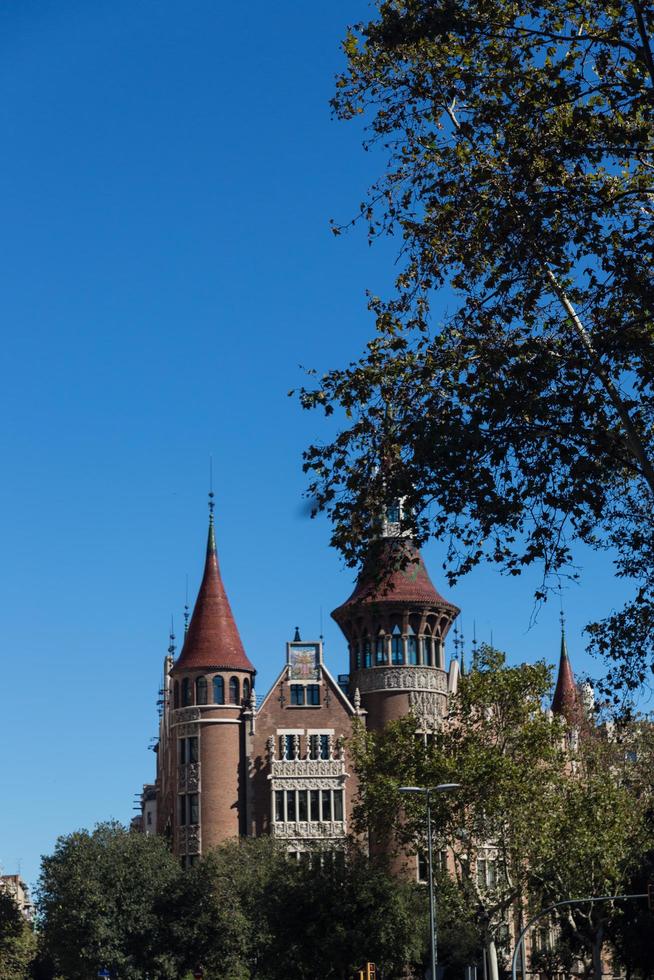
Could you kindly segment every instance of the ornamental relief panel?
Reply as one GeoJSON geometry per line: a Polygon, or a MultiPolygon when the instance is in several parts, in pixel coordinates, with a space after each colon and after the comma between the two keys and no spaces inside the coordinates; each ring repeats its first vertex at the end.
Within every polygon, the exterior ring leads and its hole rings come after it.
{"type": "Polygon", "coordinates": [[[198,792],[200,787],[200,763],[190,763],[178,767],[178,792],[198,792]]]}
{"type": "Polygon", "coordinates": [[[447,674],[439,668],[432,668],[403,666],[398,668],[370,668],[358,671],[354,674],[353,683],[358,688],[361,694],[387,690],[394,690],[434,691],[447,694],[447,674]]]}
{"type": "Polygon", "coordinates": [[[346,776],[338,778],[309,778],[295,779],[291,782],[285,779],[271,778],[271,790],[316,790],[343,789],[346,776]]]}
{"type": "Polygon", "coordinates": [[[181,738],[183,737],[196,736],[198,733],[199,727],[197,723],[187,723],[187,724],[176,725],[177,730],[176,732],[177,736],[181,738]]]}
{"type": "Polygon", "coordinates": [[[409,703],[411,711],[415,715],[420,730],[425,732],[432,731],[440,727],[442,721],[444,705],[444,700],[439,693],[428,691],[411,691],[409,695],[409,703]]]}
{"type": "Polygon", "coordinates": [[[333,838],[341,838],[346,836],[345,822],[314,822],[302,823],[292,822],[272,824],[272,836],[284,839],[308,839],[323,840],[333,838]]]}
{"type": "Polygon", "coordinates": [[[179,828],[179,851],[180,855],[195,854],[199,854],[201,850],[201,834],[199,825],[190,825],[179,828]]]}
{"type": "Polygon", "coordinates": [[[293,760],[272,760],[271,767],[273,777],[281,776],[288,777],[323,776],[338,776],[345,775],[345,763],[341,760],[306,760],[297,759],[293,760]]]}
{"type": "Polygon", "coordinates": [[[197,722],[200,718],[200,710],[196,707],[184,707],[173,711],[173,725],[177,725],[190,722],[197,722]]]}

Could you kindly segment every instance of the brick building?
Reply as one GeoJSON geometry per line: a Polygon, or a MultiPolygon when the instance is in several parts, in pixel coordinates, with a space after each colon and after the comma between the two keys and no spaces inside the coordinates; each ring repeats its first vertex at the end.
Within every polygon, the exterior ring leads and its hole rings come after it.
{"type": "MultiPolygon", "coordinates": [[[[390,512],[380,544],[383,557],[392,559],[393,574],[379,580],[380,554],[363,567],[351,596],[331,614],[344,633],[349,653],[349,673],[335,679],[324,664],[321,641],[302,641],[298,631],[287,645],[281,669],[269,692],[259,701],[255,692],[256,669],[244,650],[223,583],[218,560],[211,502],[204,574],[179,656],[175,659],[174,636],[164,662],[155,790],[146,786],[143,822],[155,820],[158,833],[168,836],[174,852],[185,866],[193,864],[201,854],[231,837],[270,834],[285,842],[290,852],[297,855],[319,844],[338,852],[350,831],[357,785],[347,745],[356,719],[374,731],[411,712],[424,734],[436,729],[445,713],[448,695],[456,690],[460,665],[455,657],[447,664],[445,640],[459,610],[436,591],[417,547],[400,532],[400,508],[390,512]]],[[[565,714],[576,710],[576,690],[566,651],[562,652],[555,706],[565,714]]],[[[410,860],[419,873],[415,855],[410,860]]]]}

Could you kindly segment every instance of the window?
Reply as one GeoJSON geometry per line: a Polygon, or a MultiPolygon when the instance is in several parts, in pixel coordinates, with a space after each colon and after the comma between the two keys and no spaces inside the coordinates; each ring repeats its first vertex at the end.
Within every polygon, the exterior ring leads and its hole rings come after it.
{"type": "Polygon", "coordinates": [[[149,826],[150,825],[152,824],[152,813],[151,811],[147,811],[146,818],[146,822],[149,826]]]}
{"type": "Polygon", "coordinates": [[[322,818],[323,821],[329,821],[332,819],[331,800],[331,790],[321,790],[321,796],[322,818]]]}
{"type": "Polygon", "coordinates": [[[403,651],[403,643],[401,633],[399,628],[397,625],[393,627],[391,644],[392,654],[392,662],[394,665],[403,664],[404,660],[403,651]]]}
{"type": "Polygon", "coordinates": [[[410,665],[418,665],[418,641],[411,626],[409,626],[409,634],[407,640],[407,658],[410,665]]]}
{"type": "Polygon", "coordinates": [[[298,820],[305,823],[308,819],[308,790],[298,790],[298,820]]]}
{"type": "Polygon", "coordinates": [[[478,858],[477,863],[477,878],[479,887],[492,889],[497,885],[497,861],[487,858],[478,858]]]}
{"type": "Polygon", "coordinates": [[[243,679],[243,699],[245,703],[249,702],[250,698],[250,682],[248,678],[243,679]]]}
{"type": "Polygon", "coordinates": [[[400,523],[400,508],[399,503],[395,503],[387,508],[387,521],[390,523],[400,523]]]}
{"type": "Polygon", "coordinates": [[[329,759],[330,755],[330,739],[328,734],[321,734],[319,737],[319,759],[329,759]]]}
{"type": "Polygon", "coordinates": [[[275,816],[274,818],[276,822],[284,822],[284,790],[275,790],[275,816]]]}
{"type": "Polygon", "coordinates": [[[371,651],[371,646],[369,638],[365,638],[363,643],[364,659],[364,666],[368,668],[372,666],[371,651]]]}
{"type": "Polygon", "coordinates": [[[180,697],[179,682],[175,680],[174,685],[173,704],[175,709],[179,708],[180,702],[180,697]]]}
{"type": "Polygon", "coordinates": [[[375,646],[375,661],[376,665],[380,665],[384,664],[386,660],[385,653],[385,638],[383,634],[377,635],[375,646]]]}
{"type": "Polygon", "coordinates": [[[359,644],[355,642],[353,649],[355,664],[356,669],[361,669],[361,652],[359,644]]]}
{"type": "Polygon", "coordinates": [[[198,677],[196,680],[196,704],[203,705],[207,703],[207,682],[205,677],[198,677]]]}
{"type": "Polygon", "coordinates": [[[314,706],[320,706],[320,686],[316,684],[312,684],[307,686],[306,690],[307,694],[307,704],[314,706]]]}
{"type": "Polygon", "coordinates": [[[343,821],[343,790],[333,790],[333,819],[336,821],[343,821]]]}
{"type": "Polygon", "coordinates": [[[303,685],[295,684],[291,684],[291,705],[300,706],[305,705],[305,689],[303,685]]]}
{"type": "Polygon", "coordinates": [[[288,759],[293,759],[295,756],[295,747],[294,743],[295,735],[290,734],[280,736],[280,757],[288,759]]]}
{"type": "Polygon", "coordinates": [[[310,817],[311,821],[316,822],[320,820],[319,791],[317,790],[310,790],[310,817]]]}
{"type": "Polygon", "coordinates": [[[192,702],[191,693],[191,683],[189,678],[183,678],[181,685],[181,695],[182,707],[190,706],[192,702]]]}
{"type": "Polygon", "coordinates": [[[430,638],[428,634],[420,638],[421,660],[422,664],[426,665],[430,665],[430,638]]]}
{"type": "Polygon", "coordinates": [[[179,795],[179,821],[182,826],[186,825],[187,821],[186,795],[179,795]]]}
{"type": "Polygon", "coordinates": [[[236,677],[232,677],[229,682],[229,692],[230,704],[239,704],[239,682],[236,677]]]}
{"type": "Polygon", "coordinates": [[[178,763],[183,766],[186,762],[186,739],[183,738],[178,740],[178,763]]]}
{"type": "Polygon", "coordinates": [[[213,704],[224,704],[224,680],[222,676],[215,675],[213,679],[213,704]]]}
{"type": "Polygon", "coordinates": [[[287,821],[296,821],[296,797],[295,790],[286,790],[286,803],[287,821]]]}
{"type": "Polygon", "coordinates": [[[198,736],[193,736],[188,738],[182,738],[178,740],[178,762],[181,766],[187,763],[198,763],[198,736]]]}
{"type": "Polygon", "coordinates": [[[199,824],[199,797],[197,793],[193,794],[188,794],[189,824],[199,824]]]}

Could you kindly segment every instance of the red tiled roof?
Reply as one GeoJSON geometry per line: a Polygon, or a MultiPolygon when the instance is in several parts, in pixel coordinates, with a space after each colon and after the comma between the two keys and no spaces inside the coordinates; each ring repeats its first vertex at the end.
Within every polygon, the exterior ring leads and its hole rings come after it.
{"type": "Polygon", "coordinates": [[[452,610],[455,614],[459,612],[458,608],[443,598],[437,591],[432,583],[420,552],[412,540],[408,538],[386,538],[363,566],[352,594],[332,615],[344,611],[350,606],[383,602],[422,605],[431,605],[452,610]]]}
{"type": "Polygon", "coordinates": [[[204,573],[181,653],[173,668],[174,671],[202,669],[232,669],[254,672],[254,667],[246,655],[241,640],[222,581],[218,561],[213,520],[212,516],[210,522],[204,573]]]}
{"type": "Polygon", "coordinates": [[[552,711],[563,716],[569,724],[575,724],[579,722],[582,708],[578,690],[568,655],[565,638],[562,634],[559,667],[555,691],[552,703],[552,711]]]}

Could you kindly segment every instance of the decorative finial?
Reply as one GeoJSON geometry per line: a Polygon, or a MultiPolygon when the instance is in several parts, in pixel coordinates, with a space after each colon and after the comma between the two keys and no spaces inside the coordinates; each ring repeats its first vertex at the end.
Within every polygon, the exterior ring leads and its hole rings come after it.
{"type": "Polygon", "coordinates": [[[478,647],[478,643],[476,635],[476,622],[473,618],[473,635],[472,644],[473,658],[477,651],[478,647]]]}
{"type": "Polygon", "coordinates": [[[189,618],[188,588],[188,573],[186,576],[185,602],[184,609],[184,635],[188,634],[189,618]]]}
{"type": "Polygon", "coordinates": [[[461,617],[460,642],[460,651],[459,649],[460,657],[460,672],[462,676],[465,675],[465,650],[464,641],[463,624],[463,620],[461,617]]]}
{"type": "Polygon", "coordinates": [[[297,625],[295,628],[295,633],[293,642],[301,642],[301,638],[299,628],[297,625]]]}
{"type": "Polygon", "coordinates": [[[360,692],[358,687],[356,687],[354,692],[353,701],[353,705],[357,714],[360,710],[361,706],[361,699],[360,692]]]}
{"type": "Polygon", "coordinates": [[[213,466],[212,457],[210,454],[209,463],[209,491],[208,495],[209,501],[208,503],[210,516],[210,524],[213,524],[214,516],[213,518],[215,504],[214,503],[213,480],[213,466]]]}
{"type": "Polygon", "coordinates": [[[171,625],[169,637],[169,642],[168,653],[173,659],[176,651],[175,639],[174,626],[174,622],[171,614],[171,625]]]}

